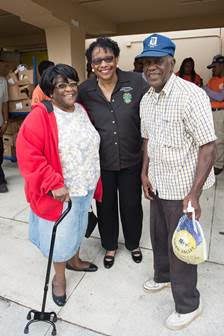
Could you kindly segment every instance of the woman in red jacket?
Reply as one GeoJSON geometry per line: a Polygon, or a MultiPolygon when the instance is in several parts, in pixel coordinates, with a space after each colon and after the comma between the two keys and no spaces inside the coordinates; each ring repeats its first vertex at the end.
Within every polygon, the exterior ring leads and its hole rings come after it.
{"type": "MultiPolygon", "coordinates": [[[[49,253],[52,227],[61,214],[66,202],[70,198],[72,202],[72,209],[58,227],[55,244],[53,258],[55,273],[52,283],[52,294],[54,302],[61,307],[66,303],[66,289],[65,268],[77,270],[75,255],[77,254],[87,226],[88,212],[100,174],[99,157],[99,147],[100,139],[98,133],[92,125],[86,112],[80,104],[76,103],[78,76],[77,71],[68,65],[58,64],[47,69],[42,77],[40,86],[44,93],[52,100],[34,105],[32,110],[25,120],[19,132],[17,139],[17,158],[20,171],[25,180],[25,191],[27,200],[30,204],[29,236],[31,240],[42,252],[47,257],[49,253]]],[[[101,196],[101,190],[95,194],[98,200],[101,196]]],[[[98,269],[95,265],[89,264],[90,268],[98,269]]]]}
{"type": "Polygon", "coordinates": [[[185,58],[182,63],[179,70],[176,74],[178,76],[182,78],[195,84],[200,87],[204,86],[203,85],[203,81],[201,77],[195,72],[195,64],[193,58],[189,57],[190,58],[185,58]]]}

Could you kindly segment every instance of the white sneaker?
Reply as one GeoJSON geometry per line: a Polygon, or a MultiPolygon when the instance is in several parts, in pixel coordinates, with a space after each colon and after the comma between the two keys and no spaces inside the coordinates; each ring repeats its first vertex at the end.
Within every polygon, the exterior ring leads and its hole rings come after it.
{"type": "Polygon", "coordinates": [[[158,283],[151,279],[152,280],[146,280],[144,284],[143,283],[143,288],[147,291],[159,291],[166,287],[170,287],[170,282],[160,283],[158,283]]]}
{"type": "Polygon", "coordinates": [[[183,328],[187,326],[202,313],[202,306],[200,305],[196,310],[190,313],[184,314],[180,314],[176,312],[173,312],[167,319],[165,323],[166,327],[169,329],[174,330],[178,330],[183,328]]]}

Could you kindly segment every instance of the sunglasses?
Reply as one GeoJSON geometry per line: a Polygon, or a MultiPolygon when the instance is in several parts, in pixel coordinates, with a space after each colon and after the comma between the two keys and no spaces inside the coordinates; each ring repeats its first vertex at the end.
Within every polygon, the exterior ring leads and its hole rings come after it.
{"type": "Polygon", "coordinates": [[[61,82],[63,83],[59,83],[55,85],[55,88],[62,90],[65,90],[68,86],[70,89],[74,89],[77,88],[78,84],[78,82],[61,82]]]}
{"type": "Polygon", "coordinates": [[[100,65],[103,61],[106,63],[110,63],[114,60],[114,56],[106,56],[103,58],[96,58],[92,60],[92,64],[96,65],[100,65]]]}

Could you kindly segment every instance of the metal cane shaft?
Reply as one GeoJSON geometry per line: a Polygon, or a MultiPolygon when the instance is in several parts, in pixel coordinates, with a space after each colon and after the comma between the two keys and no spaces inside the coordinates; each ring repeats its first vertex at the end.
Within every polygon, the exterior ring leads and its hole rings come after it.
{"type": "Polygon", "coordinates": [[[70,210],[72,205],[72,203],[70,199],[68,202],[68,206],[65,211],[64,211],[60,217],[55,223],[53,227],[50,247],[48,260],[47,269],[45,280],[44,292],[43,297],[41,313],[44,313],[46,304],[46,301],[48,289],[50,274],[51,269],[52,261],[53,254],[55,241],[57,228],[59,223],[61,222],[70,210]]]}

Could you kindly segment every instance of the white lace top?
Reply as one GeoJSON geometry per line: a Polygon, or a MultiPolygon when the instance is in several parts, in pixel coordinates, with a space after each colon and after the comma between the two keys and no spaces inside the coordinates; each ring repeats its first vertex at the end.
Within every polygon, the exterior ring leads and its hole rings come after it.
{"type": "Polygon", "coordinates": [[[87,113],[81,105],[75,102],[75,112],[66,112],[54,106],[54,111],[58,128],[59,156],[61,161],[64,180],[65,180],[65,184],[69,190],[70,196],[85,196],[89,190],[94,190],[100,175],[99,152],[100,136],[93,126],[90,121],[87,113]]]}

